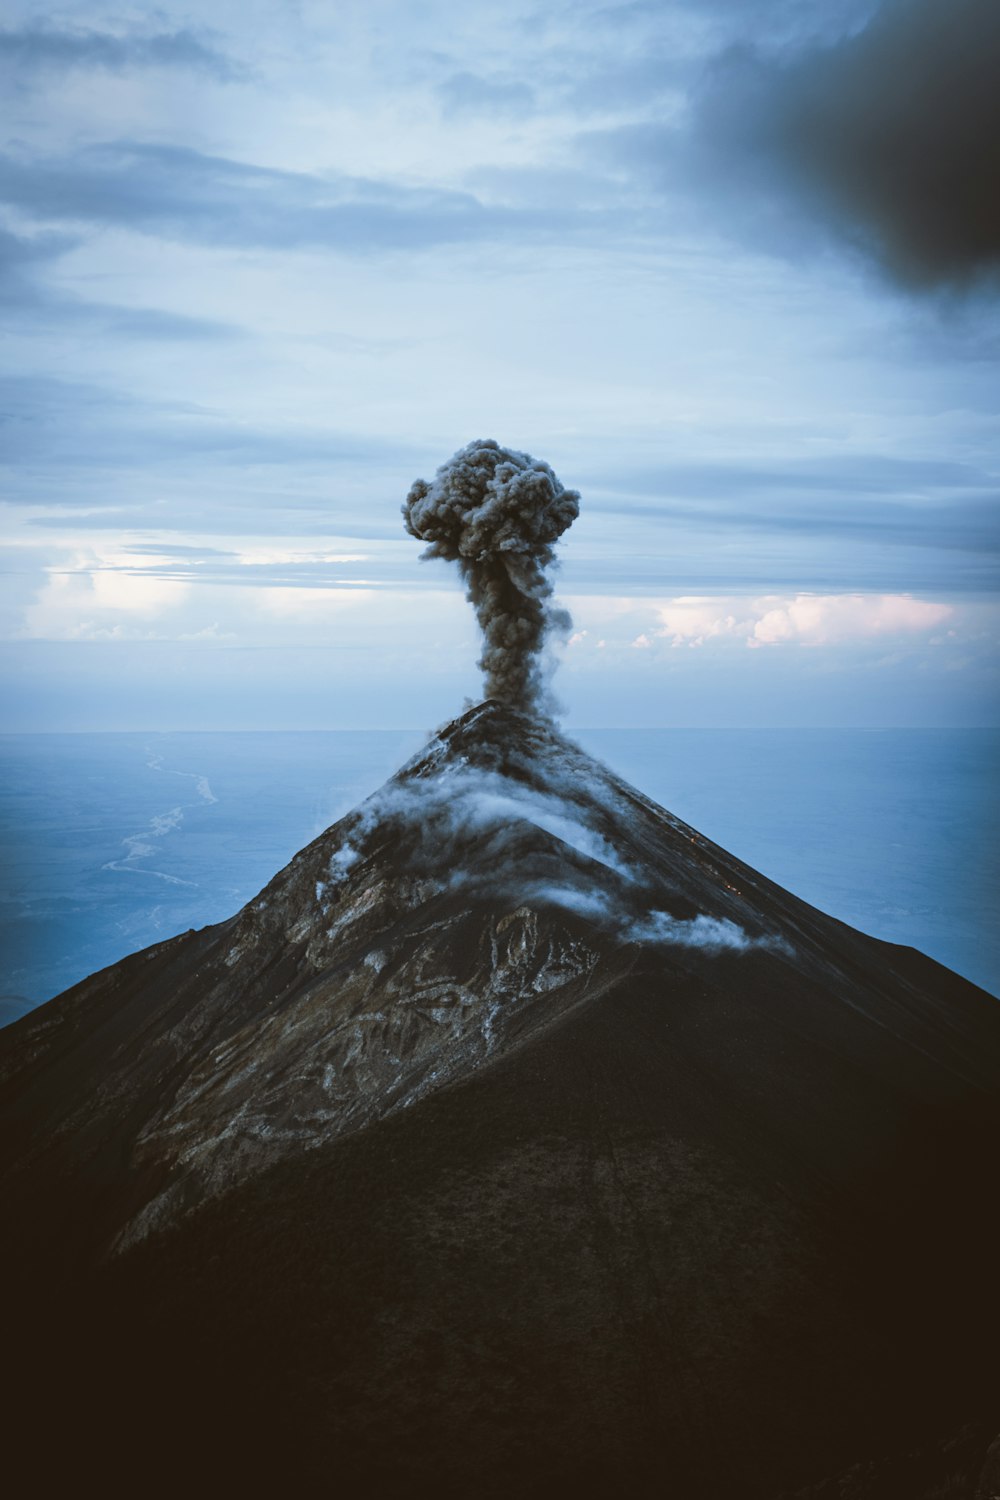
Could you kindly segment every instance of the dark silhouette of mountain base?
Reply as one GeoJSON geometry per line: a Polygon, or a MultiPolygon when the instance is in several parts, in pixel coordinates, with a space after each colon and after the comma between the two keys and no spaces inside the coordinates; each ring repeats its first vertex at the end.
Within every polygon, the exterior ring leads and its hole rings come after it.
{"type": "Polygon", "coordinates": [[[98,1475],[107,1493],[423,1495],[835,1496],[849,1500],[971,1495],[1000,1420],[996,1183],[1000,1122],[1000,1005],[920,953],[873,940],[810,908],[664,812],[540,721],[490,702],[457,719],[372,799],[313,842],[232,921],[162,943],[105,970],[12,1026],[1,1038],[6,1242],[10,1448],[43,1489],[98,1475]]]}

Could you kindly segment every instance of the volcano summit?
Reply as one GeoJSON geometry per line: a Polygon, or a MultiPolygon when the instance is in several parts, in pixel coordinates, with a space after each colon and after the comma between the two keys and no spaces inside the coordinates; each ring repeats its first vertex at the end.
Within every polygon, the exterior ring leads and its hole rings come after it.
{"type": "Polygon", "coordinates": [[[807,906],[647,799],[563,736],[545,714],[540,651],[559,621],[544,573],[555,534],[577,502],[543,465],[488,444],[471,446],[407,501],[414,529],[457,555],[484,629],[486,679],[505,690],[452,721],[371,798],[312,842],[231,921],[175,937],[96,974],[0,1034],[1,1182],[6,1215],[8,1366],[19,1386],[8,1429],[42,1489],[99,1474],[104,1492],[488,1496],[867,1497],[971,1496],[1000,1417],[995,1181],[1000,1132],[1000,1005],[920,953],[871,939],[807,906]],[[535,505],[555,511],[535,528],[535,505]]]}

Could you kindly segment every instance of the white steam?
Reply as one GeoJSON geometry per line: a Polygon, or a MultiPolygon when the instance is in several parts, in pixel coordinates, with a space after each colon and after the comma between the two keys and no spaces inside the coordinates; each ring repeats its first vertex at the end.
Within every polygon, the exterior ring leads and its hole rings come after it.
{"type": "Polygon", "coordinates": [[[617,942],[653,947],[668,946],[699,950],[710,955],[755,950],[788,951],[786,942],[771,934],[752,935],[731,919],[700,915],[688,918],[674,916],[657,905],[667,895],[645,870],[629,865],[594,822],[602,815],[592,787],[574,786],[572,773],[550,775],[544,789],[527,784],[509,775],[452,761],[430,776],[404,777],[386,784],[348,820],[347,833],[328,863],[332,893],[359,861],[390,844],[396,866],[436,880],[440,890],[486,890],[520,903],[554,906],[585,918],[617,942]],[[546,832],[582,858],[574,860],[567,854],[555,879],[538,860],[538,847],[523,840],[526,825],[546,832]],[[470,862],[466,845],[476,840],[481,857],[470,862]]]}
{"type": "Polygon", "coordinates": [[[647,917],[631,924],[627,931],[629,941],[695,948],[712,953],[725,951],[742,952],[755,948],[776,951],[789,952],[788,945],[779,937],[768,934],[752,937],[739,925],[727,918],[717,918],[701,915],[689,920],[677,919],[662,911],[651,911],[647,917]]]}
{"type": "Polygon", "coordinates": [[[524,887],[520,893],[524,899],[557,906],[588,918],[623,942],[652,946],[670,946],[697,949],[710,954],[726,952],[743,953],[754,949],[788,953],[790,948],[782,938],[771,934],[752,936],[730,919],[698,915],[691,919],[680,919],[660,910],[651,910],[636,918],[607,892],[562,884],[537,882],[524,887]]]}
{"type": "Polygon", "coordinates": [[[529,823],[547,832],[588,859],[602,865],[627,881],[635,876],[600,833],[587,823],[585,809],[550,792],[542,791],[495,772],[453,763],[433,777],[389,782],[359,809],[348,837],[331,858],[330,874],[333,881],[342,878],[356,861],[367,837],[377,830],[404,825],[418,853],[424,853],[445,868],[450,854],[461,842],[482,833],[504,834],[520,823],[529,823]]]}

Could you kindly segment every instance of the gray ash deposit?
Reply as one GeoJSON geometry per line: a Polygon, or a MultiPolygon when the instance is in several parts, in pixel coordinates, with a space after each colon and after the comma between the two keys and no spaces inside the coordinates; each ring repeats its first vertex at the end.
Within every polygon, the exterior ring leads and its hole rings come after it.
{"type": "Polygon", "coordinates": [[[992,998],[918,953],[875,941],[805,905],[622,782],[535,713],[491,699],[451,723],[375,795],[313,842],[231,921],[162,943],[98,973],[0,1035],[10,1368],[18,1375],[9,1429],[41,1486],[99,1472],[106,1492],[199,1484],[203,1493],[483,1494],[870,1495],[972,1494],[973,1474],[1000,1422],[994,1184],[1000,1132],[1000,1008],[992,998]]]}

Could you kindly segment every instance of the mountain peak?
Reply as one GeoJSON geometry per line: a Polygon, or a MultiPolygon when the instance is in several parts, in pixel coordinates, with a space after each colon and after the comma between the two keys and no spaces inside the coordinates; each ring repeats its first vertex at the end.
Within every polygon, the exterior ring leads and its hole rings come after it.
{"type": "MultiPolygon", "coordinates": [[[[162,943],[97,974],[0,1034],[0,1076],[7,1119],[0,1173],[32,1278],[106,1259],[142,1289],[140,1324],[166,1295],[184,1364],[235,1295],[238,1345],[246,1320],[296,1342],[281,1376],[307,1362],[297,1400],[323,1404],[309,1419],[316,1474],[348,1459],[324,1437],[332,1409],[353,1441],[398,1453],[466,1388],[515,1433],[533,1482],[551,1442],[562,1456],[550,1484],[597,1464],[637,1492],[661,1469],[681,1494],[766,1493],[862,1457],[891,1390],[898,1429],[969,1412],[991,1343],[962,1331],[997,1316],[986,1193],[1000,1134],[1000,1006],[921,955],[873,940],[807,906],[635,790],[541,717],[490,699],[452,721],[376,793],[322,833],[230,921],[162,943]],[[527,1369],[543,1418],[509,1405],[527,1369]],[[314,1332],[326,1316],[336,1325],[328,1342],[314,1332]],[[488,1351],[467,1370],[466,1350],[488,1351]]],[[[480,1492],[493,1448],[455,1447],[450,1425],[422,1478],[452,1476],[454,1493],[480,1492]]],[[[225,1374],[236,1390],[271,1377],[230,1356],[225,1374]]],[[[355,1453],[354,1489],[372,1488],[355,1453]]]]}
{"type": "Polygon", "coordinates": [[[474,705],[436,731],[425,748],[415,756],[401,774],[406,775],[412,768],[419,774],[432,774],[448,760],[459,761],[504,774],[530,778],[555,756],[568,754],[583,757],[585,753],[562,734],[553,720],[544,715],[529,712],[494,698],[474,705]]]}

